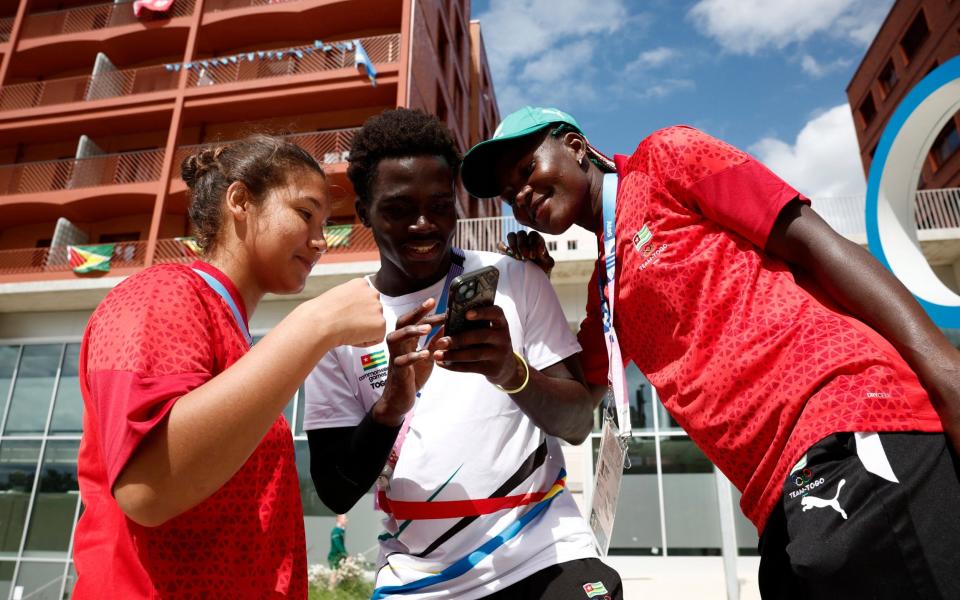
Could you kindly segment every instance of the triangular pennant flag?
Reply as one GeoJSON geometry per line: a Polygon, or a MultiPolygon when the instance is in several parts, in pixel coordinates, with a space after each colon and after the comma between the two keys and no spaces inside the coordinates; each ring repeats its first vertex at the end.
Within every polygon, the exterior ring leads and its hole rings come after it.
{"type": "Polygon", "coordinates": [[[70,265],[74,272],[78,274],[88,273],[94,271],[106,272],[110,270],[110,262],[114,253],[115,243],[97,245],[79,246],[68,245],[67,248],[70,265]]]}
{"type": "Polygon", "coordinates": [[[304,56],[303,52],[299,50],[295,50],[294,53],[298,59],[302,59],[304,56]]]}
{"type": "Polygon", "coordinates": [[[257,54],[259,59],[263,59],[267,56],[267,52],[262,51],[258,51],[257,54]]]}
{"type": "Polygon", "coordinates": [[[255,54],[256,53],[251,52],[249,53],[247,53],[246,56],[247,60],[252,62],[254,60],[255,54]]]}
{"type": "Polygon", "coordinates": [[[184,66],[185,69],[189,70],[193,68],[193,63],[186,63],[184,66]]]}

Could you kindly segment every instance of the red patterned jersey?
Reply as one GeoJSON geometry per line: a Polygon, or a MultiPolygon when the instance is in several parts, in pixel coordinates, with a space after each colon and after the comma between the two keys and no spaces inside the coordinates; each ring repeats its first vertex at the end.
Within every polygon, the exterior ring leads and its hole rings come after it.
{"type": "MultiPolygon", "coordinates": [[[[667,410],[704,452],[743,493],[741,507],[760,531],[779,497],[782,482],[808,447],[829,434],[842,431],[941,431],[942,425],[917,377],[890,344],[869,327],[837,308],[809,282],[796,280],[786,264],[764,252],[767,238],[782,208],[792,200],[809,201],[750,156],[689,126],[673,127],[656,132],[641,142],[632,157],[616,156],[619,179],[616,215],[617,258],[615,324],[625,361],[632,360],[657,389],[667,410]]],[[[597,385],[606,383],[607,361],[602,332],[595,270],[580,338],[588,378],[597,385]]]]}
{"type": "Polygon", "coordinates": [[[131,277],[111,291],[90,318],[81,347],[80,382],[84,403],[84,432],[78,461],[80,489],[85,509],[76,529],[74,555],[78,578],[73,598],[181,598],[305,598],[307,593],[304,527],[292,438],[288,424],[281,414],[241,469],[211,497],[158,527],[143,527],[126,518],[110,492],[118,476],[144,437],[161,423],[178,398],[222,372],[247,352],[248,345],[227,303],[190,267],[201,269],[220,280],[242,313],[243,302],[229,278],[209,265],[198,262],[193,265],[159,265],[131,277]]]}

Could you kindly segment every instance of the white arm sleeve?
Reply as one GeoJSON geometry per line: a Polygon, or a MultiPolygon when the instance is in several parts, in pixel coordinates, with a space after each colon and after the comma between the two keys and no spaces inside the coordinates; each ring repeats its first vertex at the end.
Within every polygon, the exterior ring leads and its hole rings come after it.
{"type": "Polygon", "coordinates": [[[338,348],[327,353],[308,376],[304,384],[304,394],[305,398],[303,428],[305,430],[352,426],[358,425],[367,412],[360,398],[355,381],[351,382],[342,368],[338,348]]]}

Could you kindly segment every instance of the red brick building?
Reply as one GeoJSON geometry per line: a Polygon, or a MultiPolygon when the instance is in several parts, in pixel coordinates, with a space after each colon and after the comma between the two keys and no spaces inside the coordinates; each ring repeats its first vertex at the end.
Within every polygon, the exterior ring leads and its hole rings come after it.
{"type": "MultiPolygon", "coordinates": [[[[353,196],[344,161],[354,131],[370,116],[397,105],[422,109],[446,120],[462,149],[491,134],[499,118],[479,25],[469,21],[470,0],[175,0],[167,13],[134,15],[132,0],[19,0],[0,4],[0,282],[73,277],[68,267],[48,250],[58,218],[69,219],[83,243],[117,242],[112,274],[123,275],[157,262],[184,259],[182,246],[173,239],[188,235],[185,186],[179,178],[179,162],[200,143],[232,140],[254,130],[282,131],[316,155],[334,183],[347,190],[335,203],[334,223],[355,224],[353,196]],[[377,74],[362,66],[365,52],[377,74]]],[[[334,249],[327,261],[376,258],[376,250],[358,227],[351,245],[334,249]]],[[[476,203],[461,192],[461,215],[472,216],[499,209],[494,203],[476,203]]]]}
{"type": "MultiPolygon", "coordinates": [[[[960,53],[960,3],[952,0],[897,0],[867,51],[846,90],[849,104],[853,113],[864,170],[868,173],[877,144],[892,113],[911,88],[933,69],[960,53]]],[[[960,187],[960,133],[960,116],[955,115],[936,138],[924,164],[919,189],[960,187]]]]}

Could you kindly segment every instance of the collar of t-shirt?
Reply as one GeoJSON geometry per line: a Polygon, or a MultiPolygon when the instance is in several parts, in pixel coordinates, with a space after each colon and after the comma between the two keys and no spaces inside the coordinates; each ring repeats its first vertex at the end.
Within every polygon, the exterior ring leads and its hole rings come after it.
{"type": "Polygon", "coordinates": [[[249,329],[249,320],[244,301],[237,288],[227,275],[215,267],[206,262],[197,260],[190,265],[190,268],[199,270],[211,276],[221,283],[228,292],[239,310],[245,326],[249,329]]]}
{"type": "MultiPolygon", "coordinates": [[[[438,298],[442,291],[446,278],[446,273],[442,273],[444,274],[433,284],[426,288],[402,295],[398,296],[390,296],[380,293],[381,302],[384,306],[388,306],[395,309],[395,312],[401,312],[398,310],[407,306],[418,305],[430,297],[438,298]]],[[[367,275],[366,279],[375,290],[376,288],[372,275],[367,275]]]]}

